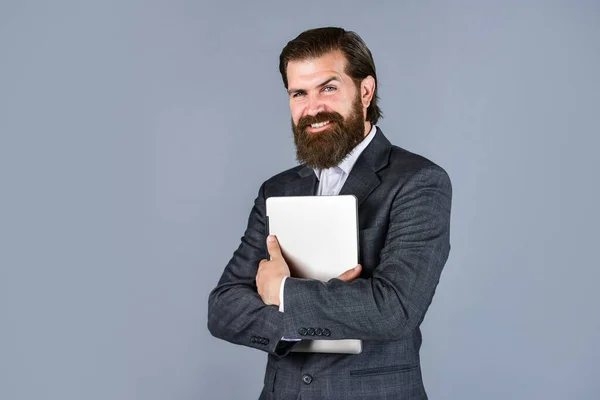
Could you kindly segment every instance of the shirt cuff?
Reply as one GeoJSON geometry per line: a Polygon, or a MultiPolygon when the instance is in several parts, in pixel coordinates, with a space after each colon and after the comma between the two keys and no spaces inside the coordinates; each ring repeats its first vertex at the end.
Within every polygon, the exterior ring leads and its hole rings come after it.
{"type": "Polygon", "coordinates": [[[284,277],[281,282],[280,286],[279,295],[279,302],[280,302],[279,306],[279,310],[280,312],[284,312],[284,293],[283,293],[285,281],[287,278],[288,277],[284,277]]]}

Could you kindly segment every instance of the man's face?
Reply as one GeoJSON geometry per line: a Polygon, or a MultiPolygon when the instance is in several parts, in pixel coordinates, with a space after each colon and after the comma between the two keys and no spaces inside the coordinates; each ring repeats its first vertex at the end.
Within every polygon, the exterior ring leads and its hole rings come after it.
{"type": "Polygon", "coordinates": [[[288,89],[293,129],[298,161],[314,168],[324,169],[338,165],[363,138],[368,131],[369,125],[365,123],[366,108],[362,105],[360,89],[352,79],[344,72],[346,61],[342,53],[336,51],[315,59],[291,61],[287,65],[288,89]]]}

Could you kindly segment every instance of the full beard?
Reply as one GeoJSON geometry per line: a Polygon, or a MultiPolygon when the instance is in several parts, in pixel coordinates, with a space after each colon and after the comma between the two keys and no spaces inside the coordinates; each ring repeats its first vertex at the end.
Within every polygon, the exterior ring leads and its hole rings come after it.
{"type": "Polygon", "coordinates": [[[363,112],[360,97],[356,98],[348,117],[344,119],[338,112],[325,112],[312,116],[302,117],[295,125],[292,120],[292,126],[296,148],[296,157],[299,162],[315,169],[326,169],[339,165],[348,155],[364,138],[365,129],[363,112]],[[311,124],[326,121],[330,121],[328,128],[319,132],[311,133],[306,130],[311,124]]]}

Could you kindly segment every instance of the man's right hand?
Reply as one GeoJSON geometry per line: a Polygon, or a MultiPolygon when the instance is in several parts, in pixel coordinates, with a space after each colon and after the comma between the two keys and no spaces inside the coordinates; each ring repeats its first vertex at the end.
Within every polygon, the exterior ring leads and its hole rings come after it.
{"type": "Polygon", "coordinates": [[[359,277],[362,270],[362,266],[359,264],[357,266],[353,268],[346,271],[337,277],[337,278],[342,280],[346,282],[349,282],[359,277]]]}

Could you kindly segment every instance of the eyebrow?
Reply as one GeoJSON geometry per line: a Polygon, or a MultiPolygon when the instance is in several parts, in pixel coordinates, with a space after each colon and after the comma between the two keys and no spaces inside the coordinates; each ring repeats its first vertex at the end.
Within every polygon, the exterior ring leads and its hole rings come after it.
{"type": "MultiPolygon", "coordinates": [[[[331,82],[335,80],[340,81],[339,77],[337,76],[332,76],[320,84],[315,87],[320,88],[321,88],[325,86],[331,82]]],[[[288,94],[292,94],[292,93],[304,91],[304,89],[289,89],[288,92],[288,94]]]]}

